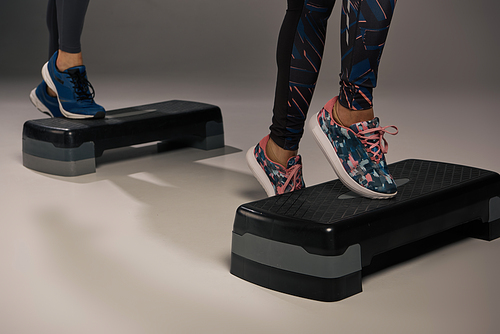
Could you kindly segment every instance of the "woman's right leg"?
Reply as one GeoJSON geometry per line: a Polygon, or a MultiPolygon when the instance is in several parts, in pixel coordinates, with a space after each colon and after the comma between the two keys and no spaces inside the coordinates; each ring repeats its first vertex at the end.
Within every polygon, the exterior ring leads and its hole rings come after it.
{"type": "Polygon", "coordinates": [[[270,129],[270,136],[273,142],[283,149],[292,152],[297,150],[304,131],[304,125],[315,88],[321,65],[326,38],[327,23],[336,0],[288,0],[288,9],[279,34],[277,53],[278,74],[276,88],[272,122],[270,129]]]}
{"type": "Polygon", "coordinates": [[[326,36],[326,25],[334,4],[335,0],[288,0],[287,11],[279,35],[277,51],[278,74],[272,123],[270,130],[270,135],[265,137],[255,148],[251,148],[247,154],[247,161],[252,171],[266,191],[269,196],[302,188],[305,186],[302,177],[302,170],[301,157],[297,155],[299,142],[303,134],[306,117],[312,97],[320,69],[326,36]]]}

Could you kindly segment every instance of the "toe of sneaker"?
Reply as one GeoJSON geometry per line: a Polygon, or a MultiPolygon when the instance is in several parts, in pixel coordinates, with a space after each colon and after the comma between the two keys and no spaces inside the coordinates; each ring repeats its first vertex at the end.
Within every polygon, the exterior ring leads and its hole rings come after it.
{"type": "Polygon", "coordinates": [[[370,190],[374,191],[374,192],[388,195],[397,193],[397,186],[394,180],[390,174],[381,174],[383,175],[378,174],[374,175],[372,174],[370,178],[369,182],[366,183],[366,187],[370,190]]]}

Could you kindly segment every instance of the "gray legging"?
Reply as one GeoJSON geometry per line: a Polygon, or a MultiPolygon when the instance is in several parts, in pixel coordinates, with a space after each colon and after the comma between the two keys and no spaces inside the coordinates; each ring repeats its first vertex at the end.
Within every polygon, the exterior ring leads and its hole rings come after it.
{"type": "Polygon", "coordinates": [[[59,49],[66,52],[73,53],[77,53],[81,52],[80,38],[82,33],[84,22],[89,0],[49,0],[47,11],[47,24],[50,36],[49,43],[49,58],[59,49]]]}

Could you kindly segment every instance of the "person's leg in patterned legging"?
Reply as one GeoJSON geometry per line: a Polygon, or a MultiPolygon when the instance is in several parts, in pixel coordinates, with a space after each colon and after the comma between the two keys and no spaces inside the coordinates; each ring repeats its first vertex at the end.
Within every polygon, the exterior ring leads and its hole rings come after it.
{"type": "MultiPolygon", "coordinates": [[[[384,155],[386,151],[382,136],[386,129],[378,127],[378,119],[374,119],[372,104],[372,91],[376,84],[378,66],[395,4],[393,0],[343,0],[341,27],[342,47],[342,65],[340,91],[340,99],[335,98],[329,103],[335,106],[334,123],[357,140],[355,147],[350,147],[345,157],[336,155],[337,146],[344,147],[346,139],[335,136],[335,142],[331,141],[334,129],[327,129],[322,136],[328,139],[329,147],[325,145],[321,146],[339,177],[348,187],[364,196],[375,198],[391,197],[395,195],[395,184],[386,170],[384,155]],[[356,173],[355,180],[344,168],[337,170],[345,164],[349,167],[354,163],[356,168],[349,168],[351,174],[356,173]],[[365,154],[360,156],[360,146],[365,154]],[[330,151],[335,154],[335,161],[330,151]],[[379,171],[383,176],[377,177],[379,171]],[[358,153],[354,155],[350,150],[358,153]],[[362,130],[357,130],[361,126],[362,130]]],[[[314,91],[322,60],[326,34],[326,25],[334,4],[334,0],[289,0],[287,13],[280,32],[277,57],[278,65],[278,74],[272,123],[269,136],[264,137],[258,145],[247,152],[247,160],[254,174],[269,195],[292,191],[304,187],[301,168],[301,158],[297,153],[307,114],[314,91]]]]}

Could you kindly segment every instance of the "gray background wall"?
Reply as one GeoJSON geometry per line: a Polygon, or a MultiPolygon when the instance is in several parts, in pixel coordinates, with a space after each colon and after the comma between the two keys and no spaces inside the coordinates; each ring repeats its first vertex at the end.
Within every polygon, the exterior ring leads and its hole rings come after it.
{"type": "MultiPolygon", "coordinates": [[[[132,77],[138,75],[195,80],[231,80],[231,85],[243,80],[274,81],[276,71],[274,60],[277,34],[286,6],[286,0],[201,0],[179,1],[149,0],[94,0],[90,3],[82,40],[85,60],[91,76],[103,75],[132,77]]],[[[416,87],[433,91],[475,90],[482,93],[497,92],[500,70],[496,64],[500,50],[499,39],[495,27],[500,8],[499,2],[488,0],[463,1],[449,0],[421,0],[417,1],[398,1],[395,15],[381,66],[379,86],[385,89],[412,89],[416,87]]],[[[45,25],[46,1],[36,0],[1,1],[0,9],[0,78],[38,75],[41,65],[46,61],[48,34],[45,25]]],[[[330,21],[328,40],[322,77],[336,83],[339,68],[338,35],[340,0],[330,21]]]]}

